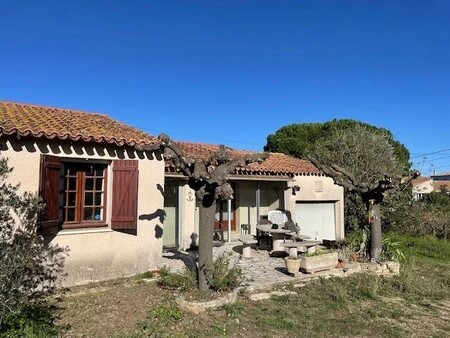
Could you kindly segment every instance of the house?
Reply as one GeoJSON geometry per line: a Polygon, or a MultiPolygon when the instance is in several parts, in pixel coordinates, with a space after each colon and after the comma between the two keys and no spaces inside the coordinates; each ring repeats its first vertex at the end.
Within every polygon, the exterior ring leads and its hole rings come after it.
{"type": "Polygon", "coordinates": [[[419,177],[413,180],[412,181],[412,188],[413,198],[416,200],[421,200],[426,194],[430,194],[432,192],[450,192],[450,175],[446,174],[440,175],[434,175],[430,177],[419,177]]]}
{"type": "Polygon", "coordinates": [[[414,200],[421,200],[425,194],[428,194],[434,191],[433,180],[431,177],[420,176],[412,180],[412,191],[414,200]]]}
{"type": "Polygon", "coordinates": [[[47,205],[39,228],[46,241],[70,249],[64,265],[67,273],[66,285],[71,285],[120,277],[146,271],[158,267],[162,252],[162,227],[164,172],[164,163],[157,139],[141,131],[101,114],[92,114],[71,110],[8,102],[0,102],[0,155],[8,158],[10,166],[14,168],[8,179],[13,183],[20,183],[20,191],[39,192],[47,205]]]}
{"type": "MultiPolygon", "coordinates": [[[[256,235],[256,225],[258,221],[268,217],[269,211],[280,209],[291,211],[292,219],[301,227],[301,233],[307,235],[316,240],[339,240],[344,238],[344,193],[343,188],[335,184],[331,178],[325,176],[310,162],[279,153],[270,153],[269,157],[262,163],[252,163],[245,167],[239,168],[230,176],[230,182],[235,193],[233,200],[219,202],[217,206],[214,228],[223,230],[225,239],[230,241],[236,239],[241,233],[243,224],[249,224],[251,233],[256,235]]],[[[163,244],[166,249],[174,248],[185,249],[197,243],[199,224],[199,213],[194,191],[188,186],[186,178],[181,174],[168,162],[165,169],[164,204],[164,210],[166,215],[164,223],[163,244]]],[[[218,150],[219,146],[215,145],[187,142],[179,142],[186,156],[199,160],[205,159],[218,150]]],[[[235,150],[230,150],[230,155],[236,158],[250,152],[235,150]]]]}
{"type": "Polygon", "coordinates": [[[449,193],[450,191],[450,173],[445,173],[441,174],[436,174],[431,176],[431,177],[433,181],[433,190],[437,192],[445,191],[445,192],[449,193]]]}

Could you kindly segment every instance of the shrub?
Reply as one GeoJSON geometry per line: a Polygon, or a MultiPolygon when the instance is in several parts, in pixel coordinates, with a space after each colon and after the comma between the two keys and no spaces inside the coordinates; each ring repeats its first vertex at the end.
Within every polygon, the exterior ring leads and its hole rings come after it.
{"type": "Polygon", "coordinates": [[[400,243],[398,242],[394,242],[389,238],[387,237],[382,240],[382,249],[381,258],[384,260],[393,260],[398,261],[405,260],[405,256],[400,248],[400,243]]]}
{"type": "Polygon", "coordinates": [[[243,283],[245,279],[242,270],[239,266],[230,266],[230,261],[228,256],[225,253],[220,255],[214,260],[211,271],[211,275],[209,281],[210,286],[212,290],[217,291],[225,291],[235,289],[243,283]]]}
{"type": "Polygon", "coordinates": [[[172,272],[168,267],[164,266],[160,270],[159,278],[158,279],[158,283],[160,286],[172,289],[176,289],[182,291],[186,291],[195,288],[197,283],[196,278],[196,271],[192,269],[185,268],[182,272],[172,272]]]}
{"type": "Polygon", "coordinates": [[[36,195],[30,193],[18,194],[19,185],[13,186],[5,181],[12,169],[8,167],[7,160],[3,158],[0,161],[0,305],[0,335],[12,337],[16,336],[47,336],[52,335],[52,311],[46,297],[55,290],[57,279],[62,269],[63,259],[63,250],[54,246],[44,245],[43,239],[37,234],[37,217],[43,205],[36,195]]]}

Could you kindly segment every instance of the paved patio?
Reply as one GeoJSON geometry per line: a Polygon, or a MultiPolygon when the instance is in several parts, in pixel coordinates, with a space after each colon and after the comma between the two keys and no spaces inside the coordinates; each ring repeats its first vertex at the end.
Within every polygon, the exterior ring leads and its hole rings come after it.
{"type": "MultiPolygon", "coordinates": [[[[263,290],[273,286],[292,282],[295,283],[302,283],[314,279],[321,278],[328,278],[334,276],[344,276],[361,270],[361,264],[347,264],[346,269],[334,269],[318,272],[313,274],[299,273],[295,277],[287,273],[285,266],[284,258],[280,257],[271,257],[268,250],[251,250],[252,258],[241,258],[242,247],[242,243],[238,242],[231,242],[219,247],[213,248],[213,254],[215,257],[225,252],[230,255],[231,262],[241,267],[245,276],[248,280],[248,288],[252,291],[263,290]]],[[[193,253],[178,252],[176,253],[164,253],[161,265],[165,265],[175,270],[180,270],[187,266],[194,266],[195,260],[193,253]]]]}

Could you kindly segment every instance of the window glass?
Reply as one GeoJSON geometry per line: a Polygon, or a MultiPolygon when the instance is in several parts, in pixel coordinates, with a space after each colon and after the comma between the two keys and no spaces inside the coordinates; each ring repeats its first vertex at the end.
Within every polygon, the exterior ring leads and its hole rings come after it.
{"type": "Polygon", "coordinates": [[[102,221],[104,217],[103,213],[105,200],[104,197],[105,177],[107,165],[98,163],[82,163],[68,162],[64,164],[62,180],[63,210],[63,218],[64,223],[76,224],[77,223],[102,221]]]}

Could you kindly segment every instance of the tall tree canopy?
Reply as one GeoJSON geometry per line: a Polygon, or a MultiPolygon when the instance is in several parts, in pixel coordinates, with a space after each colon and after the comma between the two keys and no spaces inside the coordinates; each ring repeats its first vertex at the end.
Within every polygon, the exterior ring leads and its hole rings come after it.
{"type": "Polygon", "coordinates": [[[274,134],[269,136],[265,150],[283,152],[300,157],[308,157],[326,174],[332,177],[336,183],[344,187],[346,191],[355,193],[346,197],[346,227],[362,224],[369,223],[371,230],[371,255],[372,259],[379,259],[381,252],[381,213],[380,206],[387,191],[395,191],[403,181],[402,177],[409,173],[410,166],[408,150],[400,143],[394,139],[392,133],[383,128],[378,128],[361,122],[350,120],[335,120],[325,123],[299,124],[283,127],[274,134]]]}
{"type": "MultiPolygon", "coordinates": [[[[315,123],[293,124],[282,127],[274,133],[267,137],[267,142],[264,151],[279,152],[295,156],[301,158],[306,158],[308,154],[317,152],[317,144],[331,144],[336,141],[336,137],[342,134],[351,134],[355,130],[361,130],[370,135],[381,135],[384,140],[389,144],[399,165],[407,172],[410,168],[409,158],[410,154],[406,147],[395,139],[390,131],[386,129],[374,126],[361,122],[349,119],[335,120],[337,119],[323,123],[315,123]]],[[[346,140],[347,144],[352,140],[346,140]]]]}

